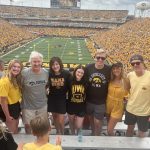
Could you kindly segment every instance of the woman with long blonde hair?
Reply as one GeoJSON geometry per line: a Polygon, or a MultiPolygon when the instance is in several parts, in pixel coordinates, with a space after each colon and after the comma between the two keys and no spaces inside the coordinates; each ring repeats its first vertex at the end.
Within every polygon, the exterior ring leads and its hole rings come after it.
{"type": "Polygon", "coordinates": [[[0,112],[0,117],[6,124],[10,132],[11,131],[13,133],[18,133],[18,128],[20,112],[21,108],[20,110],[21,91],[21,71],[23,67],[22,63],[18,60],[14,60],[16,59],[12,60],[11,60],[8,65],[8,69],[6,74],[2,79],[1,77],[0,86],[0,93],[1,105],[0,109],[1,113],[0,112]]]}
{"type": "Polygon", "coordinates": [[[119,122],[121,120],[124,112],[124,99],[127,95],[128,94],[127,89],[127,80],[125,76],[124,77],[123,64],[121,62],[117,62],[113,64],[111,70],[111,78],[108,89],[108,93],[106,103],[106,111],[108,119],[108,124],[107,129],[108,135],[113,136],[114,134],[114,129],[118,121],[119,122]]]}

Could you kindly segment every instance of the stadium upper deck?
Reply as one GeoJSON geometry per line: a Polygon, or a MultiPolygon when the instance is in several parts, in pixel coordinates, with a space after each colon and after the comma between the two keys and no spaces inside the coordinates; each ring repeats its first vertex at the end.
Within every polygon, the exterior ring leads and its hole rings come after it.
{"type": "Polygon", "coordinates": [[[73,27],[73,26],[77,27],[81,27],[102,28],[111,28],[118,25],[118,24],[122,24],[125,22],[128,15],[128,11],[126,10],[94,10],[64,9],[46,8],[28,7],[20,6],[16,6],[0,5],[0,16],[6,19],[12,23],[18,25],[25,25],[52,26],[66,26],[73,27]],[[110,25],[111,23],[112,27],[110,25]]]}

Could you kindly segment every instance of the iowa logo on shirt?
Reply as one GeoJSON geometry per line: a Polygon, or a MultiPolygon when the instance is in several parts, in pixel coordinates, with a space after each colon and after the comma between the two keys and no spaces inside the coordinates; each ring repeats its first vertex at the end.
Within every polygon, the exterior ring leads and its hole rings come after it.
{"type": "Polygon", "coordinates": [[[73,85],[72,88],[72,96],[71,101],[77,103],[85,102],[84,101],[84,97],[85,89],[83,85],[73,85]]]}

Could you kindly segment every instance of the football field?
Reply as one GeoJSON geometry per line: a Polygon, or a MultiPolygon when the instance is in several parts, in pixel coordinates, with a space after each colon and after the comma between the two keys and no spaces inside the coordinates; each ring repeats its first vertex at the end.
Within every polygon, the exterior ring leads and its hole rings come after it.
{"type": "Polygon", "coordinates": [[[93,62],[93,59],[90,54],[86,45],[85,39],[79,38],[69,38],[51,37],[43,37],[34,40],[25,45],[18,48],[2,56],[2,59],[6,62],[7,62],[12,59],[18,59],[22,61],[23,62],[28,62],[30,53],[35,50],[43,54],[44,58],[44,62],[49,62],[50,58],[54,56],[57,56],[61,58],[64,64],[87,64],[93,62]]]}

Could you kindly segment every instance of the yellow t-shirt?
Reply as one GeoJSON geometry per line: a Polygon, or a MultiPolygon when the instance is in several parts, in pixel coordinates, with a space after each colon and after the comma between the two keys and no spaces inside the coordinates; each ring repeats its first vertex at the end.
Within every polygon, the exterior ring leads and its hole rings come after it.
{"type": "Polygon", "coordinates": [[[134,73],[136,72],[132,72],[128,74],[128,79],[129,77],[131,87],[130,92],[130,93],[126,109],[127,109],[127,111],[135,115],[140,116],[146,116],[150,115],[150,71],[147,71],[146,69],[145,74],[139,77],[134,73]]]}
{"type": "Polygon", "coordinates": [[[21,97],[21,93],[19,89],[19,87],[14,87],[12,83],[10,81],[8,77],[3,77],[5,78],[1,78],[0,83],[0,97],[7,97],[8,101],[8,104],[14,104],[20,101],[21,97]]]}
{"type": "Polygon", "coordinates": [[[40,146],[38,146],[34,143],[28,143],[23,146],[23,150],[62,150],[61,146],[57,145],[53,145],[49,143],[43,145],[39,147],[40,146]]]}

